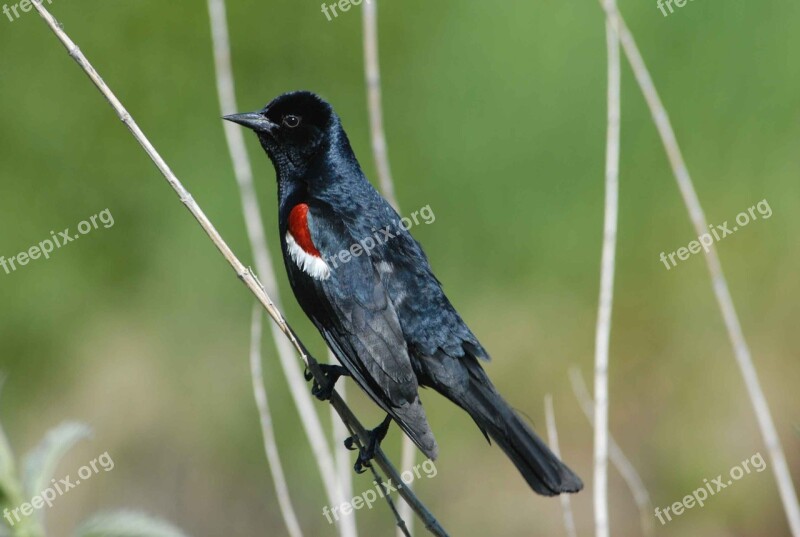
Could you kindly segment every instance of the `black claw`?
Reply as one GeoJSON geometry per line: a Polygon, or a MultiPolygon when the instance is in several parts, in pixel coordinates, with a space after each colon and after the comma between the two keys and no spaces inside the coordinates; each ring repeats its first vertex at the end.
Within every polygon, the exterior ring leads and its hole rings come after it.
{"type": "Polygon", "coordinates": [[[339,365],[317,364],[325,378],[325,384],[319,383],[313,376],[307,368],[304,375],[307,380],[313,380],[311,393],[317,398],[322,401],[327,401],[332,397],[336,382],[340,376],[350,376],[345,368],[339,365]]]}
{"type": "Polygon", "coordinates": [[[304,377],[306,381],[310,381],[314,378],[313,375],[308,368],[307,366],[304,371],[304,377]]]}
{"type": "MultiPolygon", "coordinates": [[[[391,421],[391,417],[387,415],[386,419],[376,428],[367,432],[368,440],[366,444],[359,449],[359,454],[355,463],[354,468],[355,472],[359,474],[364,473],[367,468],[371,466],[371,461],[374,457],[376,452],[387,433],[391,421]]],[[[357,435],[346,439],[344,443],[346,448],[352,450],[356,449],[356,445],[357,435]]]]}
{"type": "Polygon", "coordinates": [[[366,468],[370,467],[372,465],[368,460],[362,461],[360,455],[354,466],[354,471],[358,474],[362,474],[366,472],[366,468]]]}
{"type": "Polygon", "coordinates": [[[329,382],[323,386],[316,382],[316,379],[312,386],[311,394],[321,401],[325,401],[330,400],[333,394],[335,384],[329,382]]]}

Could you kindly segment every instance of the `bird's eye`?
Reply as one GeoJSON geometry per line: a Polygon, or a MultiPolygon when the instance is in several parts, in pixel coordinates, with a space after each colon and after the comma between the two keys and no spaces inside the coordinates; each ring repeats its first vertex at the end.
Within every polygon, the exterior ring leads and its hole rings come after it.
{"type": "Polygon", "coordinates": [[[288,115],[283,118],[282,122],[286,127],[291,128],[295,128],[299,126],[301,122],[301,118],[298,116],[292,115],[288,115]]]}

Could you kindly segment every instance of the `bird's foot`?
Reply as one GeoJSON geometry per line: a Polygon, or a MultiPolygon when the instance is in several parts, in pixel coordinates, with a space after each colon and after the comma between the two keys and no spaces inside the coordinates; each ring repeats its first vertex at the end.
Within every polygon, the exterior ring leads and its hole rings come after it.
{"type": "Polygon", "coordinates": [[[391,423],[391,418],[388,414],[383,422],[376,428],[367,432],[368,440],[366,444],[359,449],[357,444],[358,436],[356,435],[347,438],[344,442],[345,447],[350,450],[360,449],[358,457],[354,466],[355,472],[359,474],[366,472],[365,468],[371,466],[371,461],[385,436],[391,423]]]}
{"type": "Polygon", "coordinates": [[[332,397],[336,382],[341,376],[349,376],[348,372],[342,365],[318,364],[325,378],[325,382],[321,384],[316,380],[308,369],[305,369],[304,376],[307,381],[313,381],[311,393],[317,398],[322,401],[327,401],[332,397]]]}

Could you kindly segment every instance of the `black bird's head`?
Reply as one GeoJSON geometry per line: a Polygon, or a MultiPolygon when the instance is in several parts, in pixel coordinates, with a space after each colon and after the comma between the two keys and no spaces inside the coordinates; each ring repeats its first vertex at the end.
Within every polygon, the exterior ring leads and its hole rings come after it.
{"type": "Polygon", "coordinates": [[[313,159],[336,138],[341,129],[339,120],[330,104],[312,92],[306,91],[297,91],[280,95],[259,111],[225,116],[224,119],[237,123],[253,130],[257,135],[263,147],[273,162],[279,175],[295,172],[302,173],[313,159]]]}

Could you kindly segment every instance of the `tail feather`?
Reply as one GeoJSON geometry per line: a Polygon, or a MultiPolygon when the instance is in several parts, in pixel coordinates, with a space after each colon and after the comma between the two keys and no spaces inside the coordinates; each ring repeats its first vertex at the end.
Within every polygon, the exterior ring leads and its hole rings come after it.
{"type": "Polygon", "coordinates": [[[582,480],[558,458],[496,391],[484,371],[475,360],[467,360],[467,368],[469,372],[468,388],[451,394],[453,400],[469,413],[480,429],[502,449],[514,464],[532,489],[539,494],[549,496],[580,491],[583,487],[582,480]]]}

